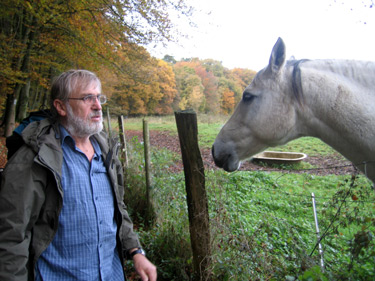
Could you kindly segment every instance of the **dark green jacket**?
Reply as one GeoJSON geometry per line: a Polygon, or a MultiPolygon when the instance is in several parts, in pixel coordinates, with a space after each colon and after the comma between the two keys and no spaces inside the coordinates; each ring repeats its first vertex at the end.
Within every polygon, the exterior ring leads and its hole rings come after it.
{"type": "MultiPolygon", "coordinates": [[[[62,208],[63,194],[61,183],[61,175],[63,156],[61,145],[59,126],[48,119],[32,123],[22,133],[25,143],[8,162],[3,172],[0,189],[0,280],[34,280],[34,270],[37,259],[52,241],[59,223],[59,214],[62,208]]],[[[140,246],[138,238],[133,231],[133,226],[123,202],[124,191],[122,166],[117,156],[118,142],[114,140],[109,141],[104,132],[94,136],[100,145],[109,177],[111,181],[116,200],[115,209],[115,216],[118,226],[117,243],[120,256],[123,261],[125,251],[140,246]]]]}

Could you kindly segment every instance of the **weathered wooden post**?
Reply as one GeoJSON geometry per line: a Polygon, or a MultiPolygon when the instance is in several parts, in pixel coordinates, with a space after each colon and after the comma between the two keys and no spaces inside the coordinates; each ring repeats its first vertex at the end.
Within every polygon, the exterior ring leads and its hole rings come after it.
{"type": "Polygon", "coordinates": [[[205,176],[203,163],[198,144],[197,116],[193,110],[175,112],[175,116],[181,148],[182,158],[184,167],[185,181],[189,219],[189,224],[191,243],[193,254],[194,280],[210,280],[207,268],[210,263],[210,258],[211,254],[210,247],[210,236],[209,221],[208,204],[205,186],[205,176]]]}
{"type": "Polygon", "coordinates": [[[122,147],[122,151],[121,155],[124,160],[125,166],[126,167],[128,167],[128,163],[127,146],[126,137],[125,132],[123,115],[120,115],[119,117],[118,115],[119,132],[121,145],[122,147]]]}
{"type": "Polygon", "coordinates": [[[111,139],[112,135],[112,130],[110,122],[111,121],[110,118],[109,108],[107,106],[107,112],[106,110],[107,116],[108,131],[108,135],[111,139]]]}
{"type": "Polygon", "coordinates": [[[143,119],[143,131],[144,147],[145,167],[146,187],[146,196],[147,204],[146,208],[147,212],[146,211],[146,216],[147,222],[151,217],[151,206],[150,195],[151,183],[151,179],[150,172],[151,174],[150,167],[150,143],[149,132],[148,123],[146,119],[143,119]]]}

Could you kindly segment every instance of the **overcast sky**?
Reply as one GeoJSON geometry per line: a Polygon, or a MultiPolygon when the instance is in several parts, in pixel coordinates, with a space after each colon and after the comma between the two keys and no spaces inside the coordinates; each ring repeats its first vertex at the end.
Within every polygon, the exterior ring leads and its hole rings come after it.
{"type": "Polygon", "coordinates": [[[305,58],[309,59],[330,58],[369,60],[375,61],[375,7],[370,9],[371,0],[226,0],[188,0],[197,10],[194,20],[197,24],[198,28],[191,27],[178,21],[174,21],[181,31],[189,35],[189,39],[180,39],[179,45],[171,44],[166,48],[148,48],[152,55],[159,58],[163,58],[165,54],[172,55],[177,61],[182,58],[197,57],[201,59],[214,59],[222,62],[224,66],[231,69],[236,67],[247,68],[257,71],[266,66],[273,46],[280,36],[284,41],[287,49],[287,57],[293,56],[297,59],[305,58]]]}

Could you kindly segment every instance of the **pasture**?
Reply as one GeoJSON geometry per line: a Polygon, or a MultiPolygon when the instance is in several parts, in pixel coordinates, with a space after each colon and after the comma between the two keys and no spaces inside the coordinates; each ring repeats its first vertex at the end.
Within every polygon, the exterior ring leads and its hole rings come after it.
{"type": "MultiPolygon", "coordinates": [[[[205,171],[210,216],[212,260],[210,268],[212,280],[375,280],[375,193],[370,182],[363,175],[353,176],[349,174],[336,176],[327,171],[322,176],[318,167],[307,163],[302,163],[295,166],[273,167],[263,166],[264,171],[240,171],[228,173],[210,166],[205,171]],[[311,196],[311,192],[315,193],[325,269],[319,268],[320,256],[318,251],[311,196]],[[302,173],[295,173],[295,169],[304,169],[302,173]]],[[[137,137],[128,142],[130,164],[127,170],[127,182],[125,199],[149,258],[158,266],[159,280],[191,280],[192,265],[184,177],[183,172],[175,172],[170,169],[181,159],[180,155],[165,148],[152,148],[152,197],[155,219],[151,227],[146,227],[142,217],[142,206],[144,206],[143,145],[137,137]]],[[[339,159],[344,163],[344,159],[333,150],[318,139],[308,137],[299,139],[276,149],[281,150],[303,152],[310,157],[317,156],[339,159]]],[[[208,149],[226,120],[211,116],[198,116],[199,140],[201,149],[208,149]]],[[[173,117],[147,118],[150,130],[167,131],[172,135],[177,135],[175,122],[173,117]]],[[[142,130],[142,119],[130,118],[125,120],[125,130],[142,130]]]]}

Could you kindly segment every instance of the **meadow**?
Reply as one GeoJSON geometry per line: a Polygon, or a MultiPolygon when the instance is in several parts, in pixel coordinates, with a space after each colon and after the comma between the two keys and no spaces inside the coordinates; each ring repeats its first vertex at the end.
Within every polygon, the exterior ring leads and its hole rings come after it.
{"type": "MultiPolygon", "coordinates": [[[[362,175],[329,175],[322,176],[314,173],[312,166],[303,163],[295,166],[282,167],[283,171],[243,171],[228,173],[218,169],[206,169],[205,173],[210,219],[211,243],[211,264],[209,269],[212,280],[375,280],[375,193],[370,182],[362,175]],[[312,204],[311,193],[315,195],[323,254],[319,254],[312,204]],[[294,173],[299,168],[306,169],[305,173],[294,173]]],[[[135,221],[135,225],[150,259],[158,266],[159,280],[192,280],[192,253],[190,248],[189,229],[184,178],[183,172],[176,173],[169,170],[181,156],[166,149],[152,148],[152,207],[154,215],[150,221],[144,221],[145,193],[143,143],[135,138],[128,141],[130,163],[126,170],[127,183],[125,200],[131,214],[135,221]]],[[[311,156],[315,155],[340,157],[335,151],[316,138],[302,138],[272,150],[296,151],[303,152],[311,156]]],[[[200,148],[210,147],[226,118],[202,115],[198,117],[198,136],[200,148]]],[[[150,130],[168,131],[172,136],[177,134],[174,117],[147,117],[150,130]]],[[[142,130],[142,118],[130,118],[125,121],[125,130],[142,130]]],[[[132,272],[131,263],[127,263],[128,271],[132,272]]]]}

